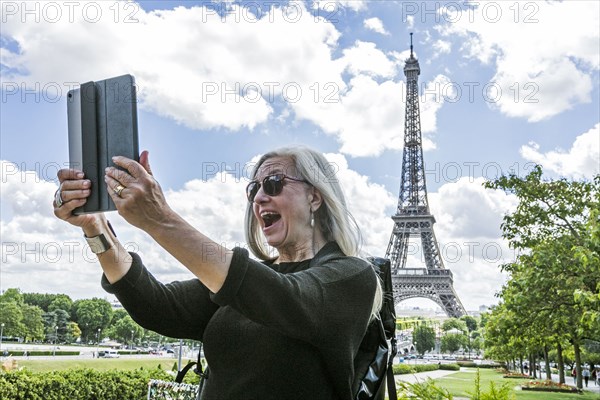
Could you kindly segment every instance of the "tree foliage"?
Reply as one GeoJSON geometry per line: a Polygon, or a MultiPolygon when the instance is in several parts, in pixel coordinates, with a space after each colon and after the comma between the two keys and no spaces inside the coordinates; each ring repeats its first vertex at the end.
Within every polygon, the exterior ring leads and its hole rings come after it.
{"type": "Polygon", "coordinates": [[[36,293],[35,293],[23,293],[24,302],[31,305],[35,305],[41,308],[44,312],[53,311],[49,309],[51,303],[58,297],[68,296],[61,294],[36,293]]]}
{"type": "MultiPolygon", "coordinates": [[[[502,225],[503,236],[511,246],[521,251],[515,261],[501,266],[509,275],[509,279],[499,293],[502,303],[491,312],[485,327],[486,347],[489,353],[504,360],[527,357],[534,359],[542,353],[548,355],[548,347],[572,346],[576,365],[581,366],[581,347],[585,340],[600,337],[600,269],[599,264],[600,236],[598,214],[600,203],[600,175],[593,181],[543,180],[541,167],[537,167],[523,179],[513,175],[485,183],[488,188],[500,189],[516,195],[519,201],[515,211],[505,216],[502,225]]],[[[578,386],[582,387],[579,377],[578,386]]]]}
{"type": "Polygon", "coordinates": [[[467,347],[467,339],[466,335],[462,334],[454,333],[447,333],[442,337],[441,342],[441,351],[444,353],[448,352],[452,354],[463,348],[467,347]]]}
{"type": "Polygon", "coordinates": [[[82,336],[87,339],[94,338],[99,328],[101,333],[109,327],[113,314],[112,305],[104,299],[94,298],[92,299],[88,299],[78,300],[74,302],[72,309],[74,319],[78,324],[82,332],[82,336]]]}
{"type": "Polygon", "coordinates": [[[462,320],[457,318],[450,318],[446,320],[445,320],[442,325],[442,329],[445,333],[451,330],[458,330],[462,332],[466,332],[467,331],[467,327],[466,322],[462,320]]]}
{"type": "Polygon", "coordinates": [[[417,352],[422,355],[426,352],[435,349],[435,332],[433,328],[425,325],[418,325],[413,331],[412,335],[413,339],[413,343],[415,343],[417,352]]]}
{"type": "Polygon", "coordinates": [[[56,309],[60,309],[66,311],[70,316],[73,302],[69,296],[62,294],[58,294],[51,302],[48,307],[48,311],[55,311],[56,309]]]}

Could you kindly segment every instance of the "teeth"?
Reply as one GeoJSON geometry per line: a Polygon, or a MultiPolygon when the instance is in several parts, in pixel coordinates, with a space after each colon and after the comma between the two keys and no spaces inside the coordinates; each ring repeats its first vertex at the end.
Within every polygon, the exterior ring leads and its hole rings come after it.
{"type": "Polygon", "coordinates": [[[264,221],[265,227],[269,227],[270,226],[276,221],[280,219],[280,214],[273,212],[267,211],[263,211],[260,215],[263,221],[264,221]]]}

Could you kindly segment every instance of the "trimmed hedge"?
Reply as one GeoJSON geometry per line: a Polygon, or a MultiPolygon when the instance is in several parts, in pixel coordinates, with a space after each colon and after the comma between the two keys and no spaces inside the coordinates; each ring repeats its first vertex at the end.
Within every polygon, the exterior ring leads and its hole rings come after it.
{"type": "Polygon", "coordinates": [[[457,361],[456,365],[457,364],[462,367],[475,368],[479,367],[478,366],[475,362],[471,361],[457,361]]]}
{"type": "Polygon", "coordinates": [[[461,367],[460,365],[456,364],[440,364],[439,367],[440,370],[446,370],[455,371],[459,371],[461,367]]]}
{"type": "Polygon", "coordinates": [[[504,368],[504,364],[493,363],[489,364],[490,363],[482,364],[478,364],[474,362],[470,361],[459,361],[455,364],[457,364],[462,367],[474,368],[487,369],[491,369],[504,368]]]}
{"type": "Polygon", "coordinates": [[[149,353],[148,351],[134,350],[120,350],[117,352],[121,355],[148,355],[149,353]]]}
{"type": "Polygon", "coordinates": [[[446,370],[459,371],[461,367],[457,364],[397,364],[393,366],[393,371],[395,375],[407,374],[411,374],[421,372],[425,372],[439,370],[437,369],[446,370]]]}
{"type": "MultiPolygon", "coordinates": [[[[54,351],[56,352],[50,351],[41,351],[35,350],[33,351],[27,351],[29,356],[54,356],[52,355],[61,356],[67,356],[80,355],[80,351],[54,351]]],[[[17,350],[13,351],[10,351],[8,355],[11,356],[24,356],[25,350],[17,350]]]]}
{"type": "Polygon", "coordinates": [[[161,369],[125,371],[120,370],[98,371],[91,369],[70,369],[68,370],[36,373],[26,370],[15,371],[0,373],[0,399],[31,400],[133,400],[146,399],[149,380],[154,379],[173,381],[173,377],[161,369]]]}

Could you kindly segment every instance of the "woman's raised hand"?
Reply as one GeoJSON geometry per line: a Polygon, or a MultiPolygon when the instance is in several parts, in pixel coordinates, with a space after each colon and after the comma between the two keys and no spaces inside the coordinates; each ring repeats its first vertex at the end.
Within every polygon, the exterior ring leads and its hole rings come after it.
{"type": "Polygon", "coordinates": [[[141,229],[146,231],[161,224],[172,212],[166,201],[160,186],[153,176],[149,163],[148,151],[143,151],[140,156],[140,162],[121,156],[112,157],[114,164],[122,169],[111,167],[106,169],[105,181],[108,187],[108,191],[114,202],[120,215],[129,223],[141,229]]]}
{"type": "Polygon", "coordinates": [[[74,169],[60,169],[57,174],[59,181],[59,188],[55,194],[53,203],[55,216],[62,220],[66,221],[75,226],[83,228],[96,224],[104,217],[103,213],[74,215],[73,210],[84,205],[91,193],[91,181],[86,179],[82,171],[74,169]]]}

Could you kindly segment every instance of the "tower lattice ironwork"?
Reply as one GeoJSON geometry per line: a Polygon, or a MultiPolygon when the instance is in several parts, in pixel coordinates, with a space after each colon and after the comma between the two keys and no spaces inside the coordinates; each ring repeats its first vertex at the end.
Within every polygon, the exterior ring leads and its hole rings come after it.
{"type": "Polygon", "coordinates": [[[407,81],[405,128],[401,183],[397,211],[392,217],[394,226],[386,253],[386,258],[390,259],[392,269],[395,304],[410,298],[421,297],[430,299],[439,304],[450,317],[459,317],[466,314],[465,310],[454,290],[452,272],[444,267],[433,229],[435,218],[430,212],[428,203],[423,155],[419,105],[418,78],[420,71],[418,60],[413,56],[412,33],[411,35],[410,57],[406,60],[404,70],[407,81]],[[409,240],[412,236],[420,239],[425,268],[406,267],[409,250],[409,240]]]}

